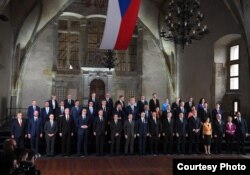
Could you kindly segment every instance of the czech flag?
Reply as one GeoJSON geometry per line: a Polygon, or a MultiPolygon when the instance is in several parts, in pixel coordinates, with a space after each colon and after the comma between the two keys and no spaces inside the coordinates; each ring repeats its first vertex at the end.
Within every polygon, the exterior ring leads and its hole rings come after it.
{"type": "Polygon", "coordinates": [[[140,0],[109,0],[107,14],[106,22],[103,36],[102,41],[100,47],[100,49],[114,50],[125,50],[127,49],[132,37],[134,31],[135,25],[137,21],[140,4],[140,0]]]}

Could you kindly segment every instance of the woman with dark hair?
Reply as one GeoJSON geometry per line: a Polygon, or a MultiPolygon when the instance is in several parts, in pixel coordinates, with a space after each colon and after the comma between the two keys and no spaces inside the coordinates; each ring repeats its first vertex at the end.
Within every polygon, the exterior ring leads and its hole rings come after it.
{"type": "Polygon", "coordinates": [[[205,98],[201,98],[199,101],[198,108],[197,106],[198,111],[203,109],[203,107],[206,101],[205,98]]]}
{"type": "Polygon", "coordinates": [[[202,136],[204,141],[204,145],[205,153],[206,155],[210,155],[211,154],[210,150],[211,146],[212,130],[212,127],[210,122],[210,118],[208,116],[205,120],[205,122],[203,124],[203,134],[202,136]]]}

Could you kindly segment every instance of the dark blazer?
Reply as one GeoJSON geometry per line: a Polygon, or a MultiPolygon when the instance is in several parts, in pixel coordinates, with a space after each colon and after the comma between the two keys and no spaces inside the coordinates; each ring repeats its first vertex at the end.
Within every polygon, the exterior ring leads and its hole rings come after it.
{"type": "Polygon", "coordinates": [[[115,109],[114,108],[113,113],[112,115],[117,114],[119,118],[121,118],[122,121],[126,120],[125,119],[125,112],[122,110],[117,111],[117,109],[115,109]]]}
{"type": "Polygon", "coordinates": [[[159,119],[156,119],[156,124],[153,119],[152,117],[149,121],[149,132],[151,136],[155,136],[158,137],[158,136],[161,132],[162,127],[161,123],[159,119]]]}
{"type": "Polygon", "coordinates": [[[41,113],[40,116],[44,125],[45,121],[49,120],[49,115],[52,114],[53,114],[53,109],[49,107],[49,110],[47,114],[46,109],[45,107],[41,109],[41,113]]]}
{"type": "Polygon", "coordinates": [[[75,106],[73,107],[72,107],[70,111],[72,117],[73,117],[76,127],[77,125],[78,118],[81,114],[81,109],[83,109],[79,106],[77,110],[76,106],[75,106]]]}
{"type": "Polygon", "coordinates": [[[47,101],[49,102],[49,106],[52,110],[56,110],[58,107],[58,103],[56,99],[55,101],[55,109],[53,109],[53,105],[52,100],[47,101]]]}
{"type": "Polygon", "coordinates": [[[190,117],[188,123],[188,127],[189,133],[192,133],[193,131],[193,129],[201,129],[201,121],[199,117],[196,117],[196,120],[194,117],[190,117]]]}
{"type": "Polygon", "coordinates": [[[146,100],[143,102],[140,100],[137,102],[138,111],[140,114],[143,110],[144,112],[144,106],[149,104],[148,103],[146,100]]]}
{"type": "MultiPolygon", "coordinates": [[[[126,116],[129,116],[127,115],[131,113],[133,116],[133,120],[137,120],[139,116],[138,113],[139,115],[137,106],[134,106],[134,110],[133,111],[131,107],[129,104],[126,108],[126,116]]],[[[127,117],[126,118],[127,120],[127,117]]]]}
{"type": "Polygon", "coordinates": [[[141,118],[137,120],[136,125],[136,130],[137,134],[139,134],[141,136],[146,136],[149,132],[148,122],[145,118],[145,123],[142,122],[141,118]]]}
{"type": "Polygon", "coordinates": [[[225,124],[223,120],[222,119],[220,124],[218,120],[214,120],[212,123],[212,133],[213,135],[222,136],[224,133],[225,135],[225,124]]]}
{"type": "Polygon", "coordinates": [[[28,125],[28,133],[31,134],[32,138],[34,136],[40,136],[38,135],[42,134],[43,130],[43,123],[41,118],[39,116],[36,122],[35,122],[34,118],[30,119],[28,125]]]}
{"type": "Polygon", "coordinates": [[[112,121],[110,125],[111,135],[111,137],[115,137],[115,134],[118,133],[119,133],[120,136],[122,129],[122,122],[118,120],[116,125],[115,122],[116,121],[112,121]]]}
{"type": "Polygon", "coordinates": [[[106,131],[106,122],[104,118],[103,117],[103,121],[100,121],[100,120],[99,116],[97,116],[94,121],[93,127],[93,131],[96,132],[96,135],[104,135],[106,131]]]}
{"type": "Polygon", "coordinates": [[[107,99],[109,100],[106,99],[107,104],[106,102],[106,104],[109,110],[109,112],[112,112],[114,107],[113,101],[112,98],[107,99]]]}
{"type": "Polygon", "coordinates": [[[92,123],[98,114],[98,112],[93,106],[93,113],[91,113],[89,107],[87,110],[87,114],[89,118],[89,119],[92,123]]]}
{"type": "MultiPolygon", "coordinates": [[[[55,114],[57,118],[62,117],[64,115],[64,111],[65,110],[61,111],[61,107],[59,106],[56,110],[56,114],[55,114]]],[[[64,107],[64,109],[65,109],[65,108],[64,107]]]]}
{"type": "Polygon", "coordinates": [[[177,110],[177,115],[178,115],[182,112],[184,114],[184,118],[188,118],[187,117],[188,114],[186,108],[185,110],[185,106],[183,110],[181,110],[181,107],[178,107],[177,110]]]}
{"type": "Polygon", "coordinates": [[[156,111],[156,108],[161,106],[160,105],[158,98],[157,100],[156,98],[156,104],[152,98],[149,102],[149,108],[151,112],[156,111]]]}
{"type": "Polygon", "coordinates": [[[135,122],[136,121],[132,120],[130,125],[129,120],[126,120],[124,124],[124,135],[128,135],[128,138],[130,136],[134,136],[135,132],[135,122]]]}
{"type": "Polygon", "coordinates": [[[98,110],[99,108],[99,104],[100,106],[99,102],[100,101],[96,98],[94,102],[91,98],[89,99],[88,100],[88,104],[91,100],[93,102],[93,106],[95,110],[98,110]]]}
{"type": "Polygon", "coordinates": [[[82,116],[79,116],[78,120],[77,121],[77,131],[78,135],[83,135],[86,131],[87,133],[89,128],[85,128],[81,128],[82,125],[87,125],[89,127],[89,117],[87,116],[86,115],[84,120],[82,116]]]}
{"type": "Polygon", "coordinates": [[[221,121],[222,119],[225,123],[225,115],[223,110],[221,108],[218,112],[216,109],[213,109],[212,112],[212,118],[213,122],[215,120],[217,120],[216,117],[217,114],[221,114],[221,121]]]}
{"type": "Polygon", "coordinates": [[[20,127],[18,120],[19,119],[15,119],[12,121],[11,130],[11,135],[14,135],[15,138],[24,137],[27,133],[27,120],[23,119],[22,120],[22,124],[20,127]]]}
{"type": "Polygon", "coordinates": [[[99,110],[102,109],[103,111],[103,116],[105,119],[105,121],[111,121],[112,117],[110,114],[111,114],[111,113],[106,105],[105,109],[104,111],[104,107],[100,106],[99,110]]]}
{"type": "Polygon", "coordinates": [[[72,116],[69,117],[69,121],[66,121],[66,117],[65,115],[63,116],[62,117],[60,121],[59,133],[65,134],[68,133],[73,133],[75,130],[75,124],[72,116]]]}
{"type": "Polygon", "coordinates": [[[189,112],[191,112],[193,106],[194,108],[195,104],[193,101],[190,107],[189,102],[186,102],[184,106],[188,115],[189,112]]]}
{"type": "Polygon", "coordinates": [[[188,132],[188,124],[187,126],[188,122],[187,124],[187,119],[183,118],[183,122],[180,122],[182,121],[178,118],[175,123],[175,126],[174,133],[178,133],[180,137],[181,136],[186,136],[186,135],[188,132]]]}
{"type": "MultiPolygon", "coordinates": [[[[33,106],[29,106],[27,110],[27,115],[29,119],[32,118],[33,118],[34,112],[33,106]]],[[[40,107],[38,106],[37,105],[35,110],[38,111],[38,112],[40,116],[40,107]]]]}
{"type": "Polygon", "coordinates": [[[69,105],[68,99],[65,99],[64,102],[64,107],[67,108],[71,109],[71,108],[75,106],[75,103],[73,99],[71,99],[71,103],[69,105]]]}
{"type": "Polygon", "coordinates": [[[198,111],[198,117],[202,120],[200,121],[205,122],[206,117],[207,118],[210,118],[211,120],[211,112],[208,108],[206,113],[205,109],[204,111],[204,108],[198,111]]]}
{"type": "Polygon", "coordinates": [[[122,110],[125,111],[126,105],[124,101],[120,102],[120,100],[117,100],[115,103],[115,109],[119,103],[120,104],[122,105],[122,110]]]}
{"type": "Polygon", "coordinates": [[[171,118],[169,123],[167,118],[165,119],[163,119],[162,129],[162,133],[164,133],[166,135],[173,135],[174,129],[174,120],[175,119],[171,118]]]}
{"type": "Polygon", "coordinates": [[[51,134],[56,134],[58,131],[58,125],[57,121],[53,121],[53,125],[52,128],[49,120],[47,122],[46,120],[44,127],[44,131],[46,135],[51,134]]]}
{"type": "Polygon", "coordinates": [[[236,130],[235,132],[236,136],[244,135],[245,136],[248,132],[248,128],[247,123],[245,119],[246,118],[241,117],[241,122],[238,121],[238,119],[235,119],[234,122],[236,126],[236,130]]]}

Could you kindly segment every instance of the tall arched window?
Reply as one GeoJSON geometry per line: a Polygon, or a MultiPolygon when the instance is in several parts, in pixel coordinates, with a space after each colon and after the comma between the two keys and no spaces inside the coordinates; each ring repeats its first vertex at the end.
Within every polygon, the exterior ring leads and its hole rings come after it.
{"type": "Polygon", "coordinates": [[[240,45],[236,44],[238,45],[231,45],[229,48],[229,63],[228,61],[229,69],[228,73],[229,77],[229,90],[232,91],[239,90],[239,78],[240,74],[239,69],[240,65],[239,63],[240,59],[239,48],[240,50],[240,45]]]}

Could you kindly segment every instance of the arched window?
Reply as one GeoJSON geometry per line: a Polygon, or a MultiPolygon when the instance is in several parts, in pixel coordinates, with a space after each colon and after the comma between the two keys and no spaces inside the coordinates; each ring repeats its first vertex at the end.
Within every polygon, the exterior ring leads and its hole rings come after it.
{"type": "Polygon", "coordinates": [[[229,85],[229,90],[232,91],[239,90],[239,78],[240,74],[239,69],[240,65],[239,63],[240,59],[240,55],[239,53],[240,45],[238,44],[234,45],[231,45],[229,48],[229,58],[228,65],[229,85]]]}

